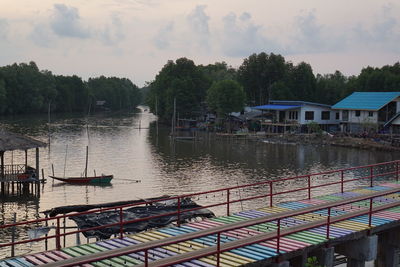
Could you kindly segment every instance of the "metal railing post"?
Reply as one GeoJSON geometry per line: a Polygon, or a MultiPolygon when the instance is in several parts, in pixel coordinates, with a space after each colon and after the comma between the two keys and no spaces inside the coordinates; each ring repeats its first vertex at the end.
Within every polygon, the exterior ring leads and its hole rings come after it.
{"type": "Polygon", "coordinates": [[[273,191],[272,182],[269,183],[270,191],[270,207],[272,207],[273,203],[273,191]]]}
{"type": "Polygon", "coordinates": [[[369,213],[369,224],[368,222],[369,227],[371,227],[372,221],[372,216],[373,202],[373,198],[370,198],[370,202],[369,213]]]}
{"type": "Polygon", "coordinates": [[[56,234],[56,249],[59,250],[61,249],[60,238],[60,218],[57,218],[56,234]]]}
{"type": "Polygon", "coordinates": [[[144,257],[145,263],[145,267],[148,267],[149,260],[148,257],[148,249],[146,249],[144,253],[145,254],[144,257]]]}
{"type": "Polygon", "coordinates": [[[311,177],[309,174],[308,179],[308,199],[311,199],[311,177]]]}
{"type": "Polygon", "coordinates": [[[327,228],[326,235],[327,240],[329,240],[330,236],[330,227],[331,211],[331,207],[329,207],[328,210],[327,224],[327,228]]]}
{"type": "Polygon", "coordinates": [[[280,252],[280,231],[281,219],[279,218],[277,222],[277,253],[279,256],[280,252]]]}
{"type": "Polygon", "coordinates": [[[227,216],[231,215],[230,214],[230,191],[231,190],[227,189],[227,216]]]}
{"type": "Polygon", "coordinates": [[[120,229],[120,239],[123,239],[123,216],[122,207],[120,207],[119,209],[119,213],[120,229]]]}
{"type": "Polygon", "coordinates": [[[370,169],[370,187],[373,187],[373,176],[374,174],[373,170],[373,166],[371,166],[370,169]]]}
{"type": "Polygon", "coordinates": [[[217,237],[217,267],[221,266],[220,265],[220,246],[221,234],[222,233],[218,232],[217,237]]]}
{"type": "Polygon", "coordinates": [[[181,206],[181,199],[179,195],[178,197],[178,204],[177,202],[178,208],[177,206],[178,210],[177,219],[177,224],[180,228],[181,224],[180,225],[181,206]]]}
{"type": "Polygon", "coordinates": [[[341,174],[341,193],[345,192],[344,191],[344,173],[342,169],[341,174]]]}

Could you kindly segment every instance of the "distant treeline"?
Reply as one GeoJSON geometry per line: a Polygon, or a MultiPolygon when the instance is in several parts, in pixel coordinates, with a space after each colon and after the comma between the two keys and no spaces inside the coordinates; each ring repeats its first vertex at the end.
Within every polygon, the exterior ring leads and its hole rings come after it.
{"type": "MultiPolygon", "coordinates": [[[[219,83],[224,80],[230,80],[240,85],[245,93],[245,103],[250,106],[266,104],[269,99],[280,100],[298,100],[322,103],[331,105],[355,91],[400,91],[400,64],[396,63],[392,66],[385,66],[381,68],[365,67],[358,76],[345,76],[340,71],[323,75],[319,74],[315,75],[310,64],[303,62],[296,65],[288,61],[281,55],[261,53],[251,55],[237,68],[233,68],[222,62],[206,65],[195,65],[191,59],[181,58],[175,61],[169,61],[146,88],[146,101],[153,112],[157,109],[159,115],[166,120],[170,119],[173,111],[173,99],[176,99],[177,111],[181,117],[195,117],[214,106],[213,111],[223,110],[228,113],[227,107],[233,103],[238,103],[237,99],[233,99],[228,96],[222,97],[217,96],[214,91],[226,92],[226,90],[214,90],[213,94],[209,94],[210,88],[218,82],[217,88],[223,87],[219,83]],[[215,103],[215,96],[221,99],[215,103]]],[[[232,86],[237,93],[231,95],[236,98],[240,93],[236,86],[232,86]]]]}
{"type": "Polygon", "coordinates": [[[40,70],[33,61],[28,64],[24,63],[0,67],[0,115],[35,113],[47,112],[49,107],[55,112],[87,112],[96,109],[96,101],[105,101],[101,108],[115,110],[134,108],[141,102],[141,94],[139,88],[128,79],[112,77],[108,78],[103,76],[96,78],[91,78],[87,81],[84,81],[79,77],[75,75],[71,76],[53,75],[50,71],[44,70],[40,70]]]}

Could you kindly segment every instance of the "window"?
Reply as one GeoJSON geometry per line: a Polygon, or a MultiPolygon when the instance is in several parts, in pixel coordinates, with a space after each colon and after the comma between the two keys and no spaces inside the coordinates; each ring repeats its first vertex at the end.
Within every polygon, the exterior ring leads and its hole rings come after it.
{"type": "Polygon", "coordinates": [[[321,114],[321,119],[324,120],[330,120],[330,112],[328,111],[322,111],[321,114]]]}
{"type": "Polygon", "coordinates": [[[355,112],[355,116],[358,117],[360,117],[360,112],[361,114],[360,110],[356,110],[355,112]]]}
{"type": "Polygon", "coordinates": [[[298,118],[298,112],[296,111],[290,111],[289,114],[289,120],[297,120],[298,118]]]}
{"type": "Polygon", "coordinates": [[[340,113],[338,112],[336,112],[336,120],[339,120],[340,118],[340,113]]]}
{"type": "Polygon", "coordinates": [[[305,114],[305,120],[314,120],[314,112],[312,111],[306,111],[305,114]]]}
{"type": "Polygon", "coordinates": [[[342,113],[342,120],[344,121],[348,121],[349,117],[349,111],[347,110],[343,110],[342,113]]]}
{"type": "Polygon", "coordinates": [[[369,117],[373,117],[374,116],[374,112],[373,111],[369,111],[368,114],[369,117]]]}

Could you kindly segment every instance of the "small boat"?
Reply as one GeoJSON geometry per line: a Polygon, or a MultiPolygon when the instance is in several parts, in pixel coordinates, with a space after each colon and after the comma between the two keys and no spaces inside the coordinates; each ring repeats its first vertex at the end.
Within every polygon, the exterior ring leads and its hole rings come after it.
{"type": "Polygon", "coordinates": [[[84,177],[67,177],[65,178],[53,176],[49,176],[50,178],[61,181],[66,183],[77,184],[109,184],[112,179],[113,179],[113,175],[100,175],[102,176],[84,177]]]}
{"type": "MultiPolygon", "coordinates": [[[[105,175],[103,174],[99,176],[96,175],[96,172],[94,172],[94,176],[88,176],[87,174],[88,158],[88,146],[86,146],[86,164],[85,166],[84,175],[80,177],[60,177],[54,176],[54,170],[52,176],[49,176],[50,178],[61,181],[66,183],[75,184],[98,184],[96,185],[103,184],[109,184],[112,179],[113,179],[113,175],[105,175]]],[[[64,166],[64,176],[65,174],[65,164],[64,166]]]]}

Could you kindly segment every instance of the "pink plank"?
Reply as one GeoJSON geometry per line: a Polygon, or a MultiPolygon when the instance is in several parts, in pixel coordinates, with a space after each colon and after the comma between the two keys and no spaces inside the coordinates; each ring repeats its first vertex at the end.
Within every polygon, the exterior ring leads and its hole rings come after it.
{"type": "Polygon", "coordinates": [[[55,262],[55,260],[51,258],[46,256],[46,255],[39,253],[41,254],[37,254],[33,255],[35,257],[46,263],[51,263],[55,262]]]}
{"type": "Polygon", "coordinates": [[[43,252],[44,255],[56,261],[60,261],[65,259],[61,257],[56,254],[55,254],[50,251],[46,252],[43,252]]]}
{"type": "Polygon", "coordinates": [[[373,214],[374,218],[375,216],[377,217],[390,219],[399,220],[400,218],[400,213],[393,212],[389,211],[381,211],[373,214]]]}
{"type": "Polygon", "coordinates": [[[31,255],[26,255],[28,256],[24,256],[25,259],[35,265],[41,265],[46,263],[48,262],[43,262],[38,259],[35,257],[31,255]]]}

